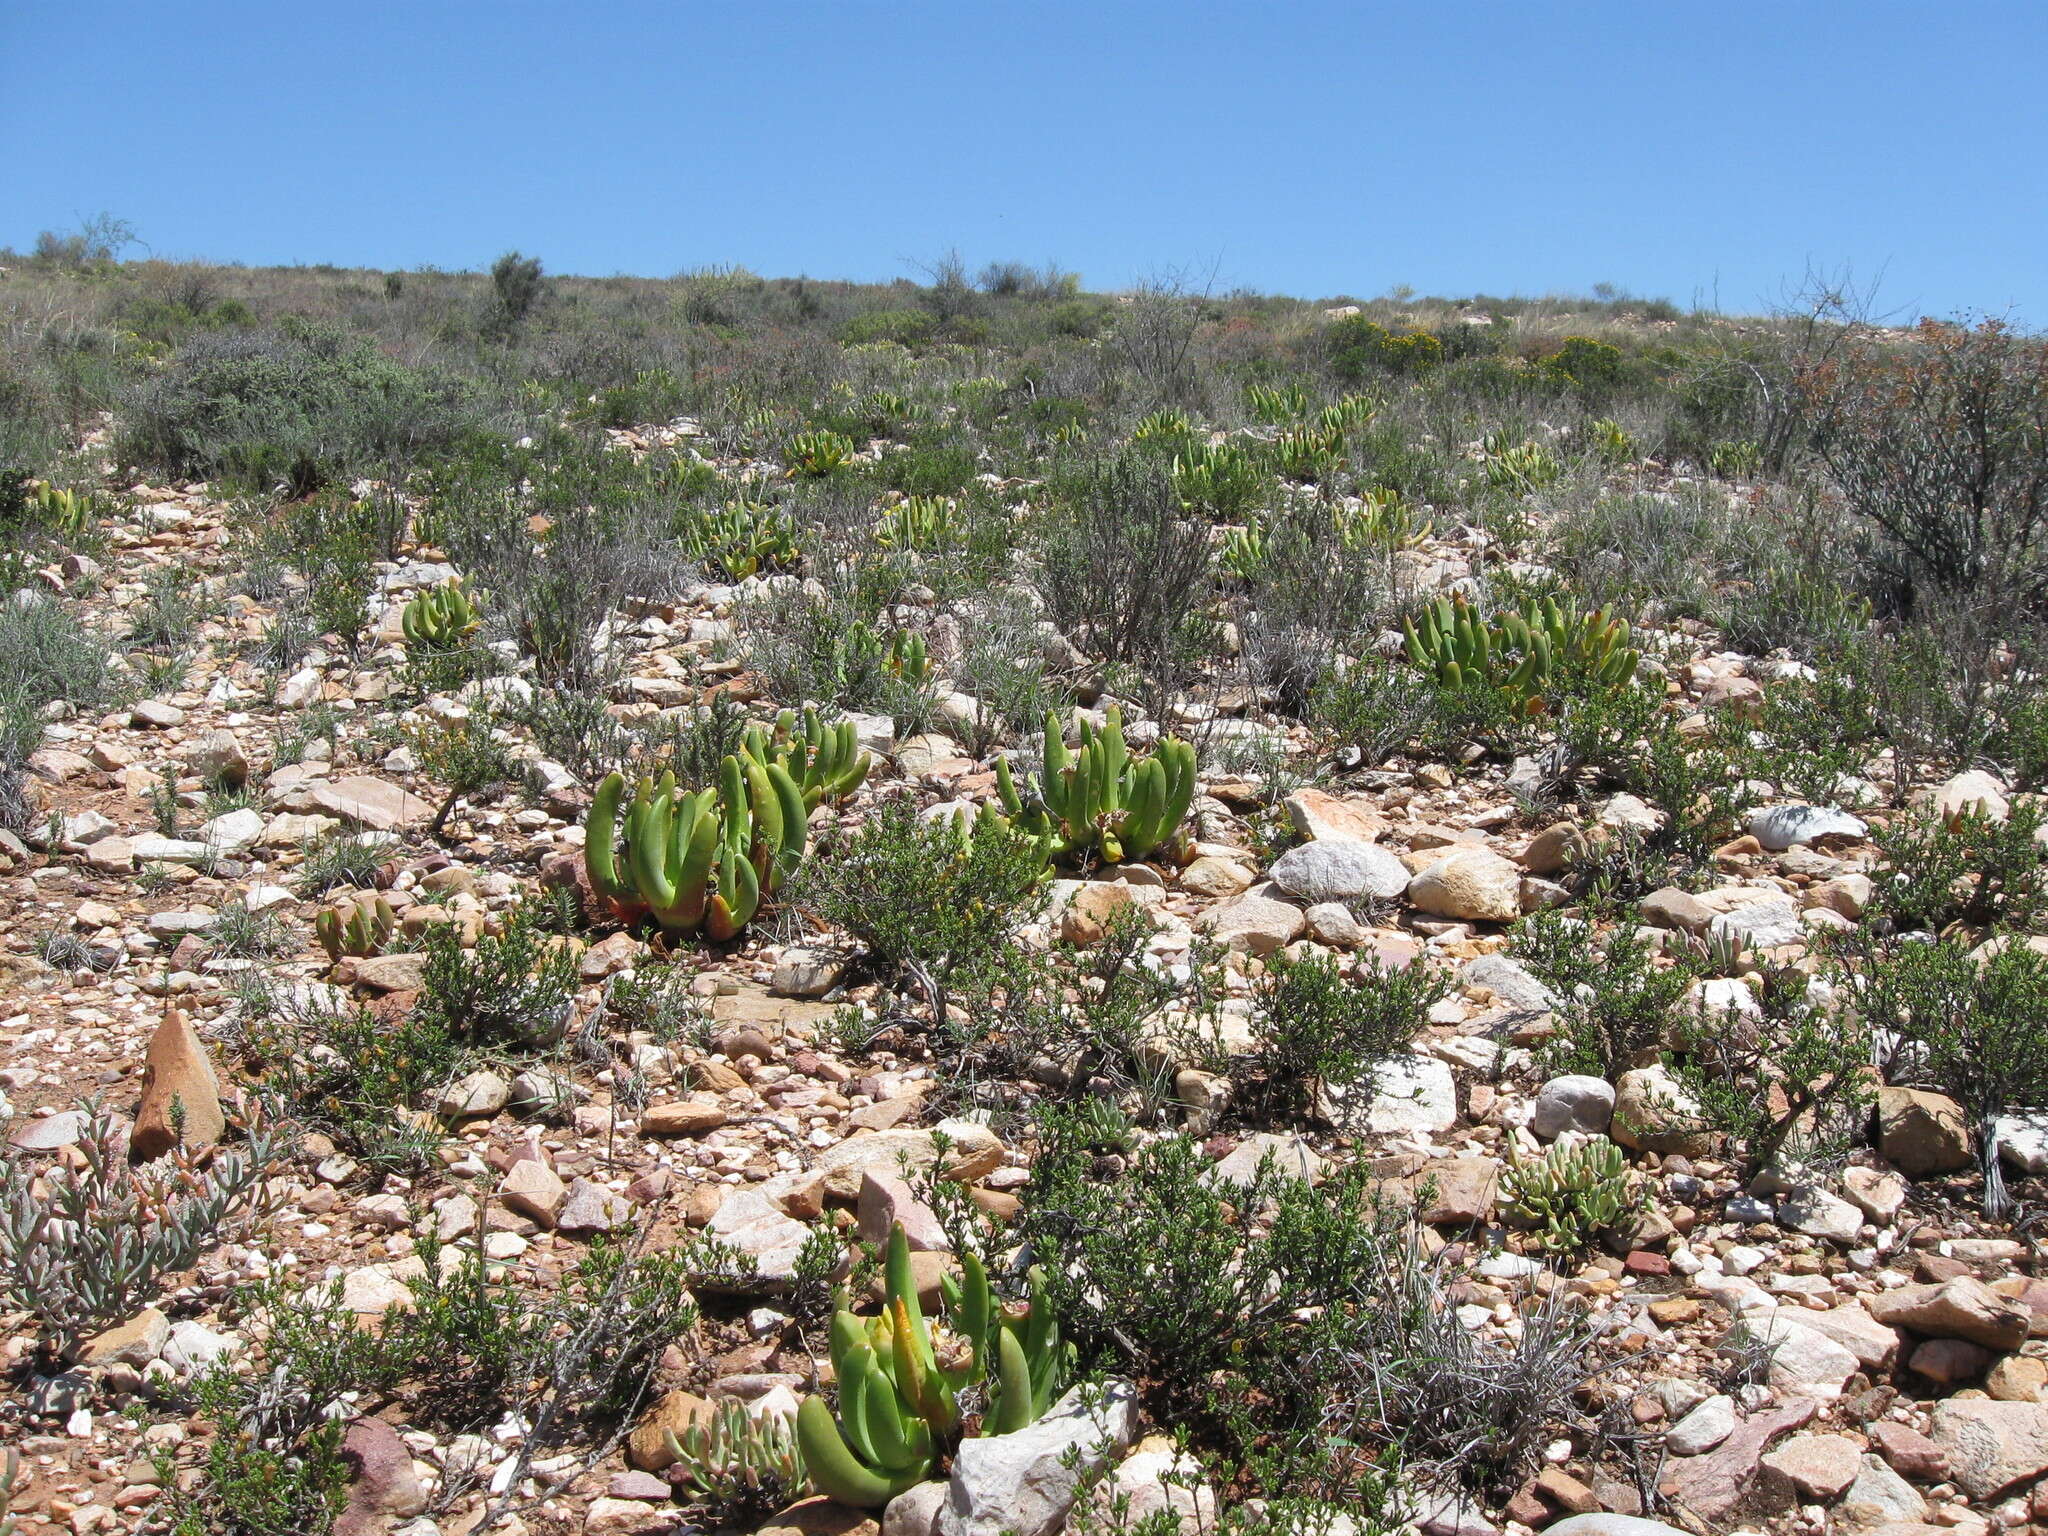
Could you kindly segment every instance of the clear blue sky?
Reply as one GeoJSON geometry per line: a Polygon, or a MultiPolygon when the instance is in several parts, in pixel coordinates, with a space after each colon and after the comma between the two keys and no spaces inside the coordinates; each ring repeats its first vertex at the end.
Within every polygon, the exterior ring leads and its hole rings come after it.
{"type": "Polygon", "coordinates": [[[968,261],[1053,259],[1103,288],[1179,267],[1230,286],[1299,294],[1582,292],[1602,280],[1642,294],[1748,310],[1777,298],[1812,265],[1882,277],[1881,304],[1919,311],[1996,310],[2048,325],[2048,5],[2041,0],[1713,0],[1403,0],[1400,4],[1268,3],[647,3],[643,0],[261,0],[5,0],[0,5],[0,241],[18,246],[103,209],[130,220],[156,254],[262,263],[477,267],[515,246],[562,272],[658,274],[734,262],[768,275],[889,279],[952,247],[968,261]]]}

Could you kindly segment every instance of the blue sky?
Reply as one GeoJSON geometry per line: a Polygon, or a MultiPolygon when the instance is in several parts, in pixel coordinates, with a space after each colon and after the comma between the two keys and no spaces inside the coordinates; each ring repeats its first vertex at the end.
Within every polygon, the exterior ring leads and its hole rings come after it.
{"type": "Polygon", "coordinates": [[[2047,325],[2048,4],[1871,0],[1296,3],[773,3],[305,0],[12,0],[0,9],[0,242],[17,245],[104,209],[129,220],[158,255],[253,262],[475,268],[515,246],[563,272],[656,274],[733,262],[766,274],[891,279],[953,247],[967,260],[1055,261],[1105,289],[1177,269],[1219,287],[1305,294],[1583,292],[1602,280],[1642,294],[1747,311],[1780,299],[1812,266],[1881,279],[1879,307],[1914,312],[1988,310],[2047,325]]]}

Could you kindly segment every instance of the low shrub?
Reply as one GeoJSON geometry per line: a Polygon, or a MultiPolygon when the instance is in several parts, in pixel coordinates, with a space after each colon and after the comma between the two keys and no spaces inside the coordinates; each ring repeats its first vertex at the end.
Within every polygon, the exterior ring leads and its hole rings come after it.
{"type": "Polygon", "coordinates": [[[1632,1068],[1652,1063],[1671,1039],[1679,1010],[1694,974],[1685,964],[1659,965],[1632,909],[1622,908],[1610,914],[1615,923],[1599,945],[1586,919],[1551,910],[1535,912],[1516,925],[1508,952],[1557,995],[1559,1034],[1546,1049],[1551,1070],[1613,1078],[1632,1068]]]}
{"type": "Polygon", "coordinates": [[[315,322],[288,317],[274,330],[198,333],[191,337],[163,371],[136,388],[117,417],[116,451],[125,462],[186,478],[229,477],[261,491],[281,482],[296,496],[354,472],[411,459],[452,443],[475,419],[469,391],[459,383],[398,364],[363,339],[315,322]]]}
{"type": "Polygon", "coordinates": [[[189,1268],[252,1211],[277,1154],[268,1136],[258,1133],[243,1147],[225,1148],[205,1162],[181,1149],[148,1164],[131,1164],[125,1138],[111,1114],[97,1103],[87,1105],[74,1161],[60,1167],[32,1168],[23,1153],[9,1157],[0,1187],[0,1281],[9,1307],[31,1315],[40,1345],[55,1359],[69,1361],[98,1333],[128,1319],[158,1298],[165,1279],[189,1268]]]}
{"type": "Polygon", "coordinates": [[[1252,1029],[1256,1048],[1247,1056],[1225,1063],[1248,1111],[1287,1122],[1327,1111],[1340,1121],[1369,1100],[1376,1070],[1403,1052],[1427,1024],[1428,1009],[1450,991],[1448,977],[1422,963],[1394,970],[1370,958],[1350,977],[1328,956],[1292,962],[1275,956],[1255,987],[1252,1029]]]}
{"type": "Polygon", "coordinates": [[[1406,1467],[1404,1482],[1499,1487],[1532,1466],[1547,1441],[1577,1416],[1572,1397],[1597,1373],[1592,1329],[1557,1302],[1528,1311],[1513,1345],[1492,1344],[1462,1325],[1399,1213],[1381,1203],[1368,1173],[1354,1164],[1314,1187],[1268,1163],[1244,1187],[1220,1184],[1198,1143],[1175,1135],[1152,1140],[1109,1160],[1098,1156],[1086,1118],[1049,1111],[1020,1226],[1034,1253],[1044,1256],[1054,1310],[1089,1362],[1141,1381],[1160,1420],[1183,1424],[1251,1491],[1382,1508],[1390,1466],[1406,1467]]]}
{"type": "Polygon", "coordinates": [[[1984,1207],[1988,1217],[2005,1217],[2012,1209],[1999,1166],[1998,1116],[2048,1102],[2048,958],[2023,940],[2008,939],[1986,958],[1957,941],[1911,940],[1850,950],[1842,982],[1865,1029],[1886,1047],[1880,1065],[1887,1082],[1926,1086],[1955,1099],[1974,1123],[1984,1181],[1984,1207]]]}

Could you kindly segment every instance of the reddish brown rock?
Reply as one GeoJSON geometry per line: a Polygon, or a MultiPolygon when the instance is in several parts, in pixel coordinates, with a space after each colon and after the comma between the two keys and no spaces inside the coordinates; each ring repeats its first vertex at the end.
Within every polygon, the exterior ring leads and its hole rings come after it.
{"type": "Polygon", "coordinates": [[[1902,1476],[1915,1481],[1940,1482],[1948,1476],[1946,1455],[1928,1437],[1905,1425],[1889,1420],[1875,1420],[1866,1427],[1873,1447],[1891,1468],[1902,1476]]]}
{"type": "Polygon", "coordinates": [[[198,1146],[220,1141],[227,1127],[218,1092],[218,1082],[203,1043],[184,1015],[176,1009],[169,1009],[145,1051],[142,1094],[131,1139],[131,1153],[143,1160],[160,1156],[180,1144],[198,1146]]]}
{"type": "Polygon", "coordinates": [[[1714,1527],[1741,1502],[1757,1479],[1763,1454],[1774,1439],[1804,1425],[1817,1413],[1819,1405],[1810,1398],[1798,1398],[1783,1408],[1759,1414],[1739,1424],[1735,1431],[1715,1449],[1703,1455],[1681,1459],[1668,1466],[1663,1488],[1666,1495],[1714,1527]]]}

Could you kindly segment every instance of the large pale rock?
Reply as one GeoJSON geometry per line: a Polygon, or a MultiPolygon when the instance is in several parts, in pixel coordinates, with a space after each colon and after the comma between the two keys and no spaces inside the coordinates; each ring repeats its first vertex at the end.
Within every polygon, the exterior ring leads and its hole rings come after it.
{"type": "Polygon", "coordinates": [[[1070,1390],[1039,1422],[1013,1434],[964,1440],[956,1457],[946,1505],[937,1525],[942,1536],[1051,1536],[1061,1528],[1084,1479],[1092,1479],[1134,1443],[1138,1421],[1136,1394],[1126,1383],[1111,1382],[1093,1406],[1086,1405],[1082,1389],[1070,1390]]]}
{"type": "Polygon", "coordinates": [[[1311,788],[1304,788],[1286,798],[1284,805],[1292,825],[1301,836],[1311,839],[1349,838],[1371,843],[1384,835],[1388,825],[1384,818],[1365,801],[1356,799],[1341,799],[1311,788]]]}
{"type": "Polygon", "coordinates": [[[1675,887],[1665,887],[1653,892],[1642,900],[1639,911],[1644,922],[1654,927],[1691,934],[1704,934],[1716,914],[1693,894],[1675,887]]]}
{"type": "Polygon", "coordinates": [[[1733,1433],[1738,1423],[1733,1399],[1725,1394],[1717,1394],[1700,1403],[1675,1423],[1665,1434],[1666,1449],[1673,1455],[1687,1457],[1704,1454],[1720,1445],[1733,1433]]]}
{"type": "Polygon", "coordinates": [[[977,1181],[1001,1165],[1006,1151],[1001,1142],[989,1128],[973,1121],[949,1120],[932,1129],[891,1129],[853,1136],[821,1152],[813,1167],[824,1175],[828,1193],[843,1200],[857,1200],[863,1174],[870,1169],[889,1176],[914,1177],[938,1165],[939,1154],[935,1130],[949,1140],[943,1176],[961,1183],[977,1181]]]}
{"type": "Polygon", "coordinates": [[[1843,1495],[1836,1511],[1836,1520],[1844,1524],[1868,1528],[1888,1523],[1918,1524],[1927,1514],[1925,1497],[1878,1456],[1866,1455],[1861,1458],[1858,1475],[1843,1495]]]}
{"type": "Polygon", "coordinates": [[[1226,948],[1259,956],[1270,955],[1298,938],[1306,927],[1306,916],[1300,907],[1271,895],[1272,886],[1263,884],[1210,908],[1196,920],[1196,929],[1222,942],[1226,948]]]}
{"type": "Polygon", "coordinates": [[[359,984],[377,992],[417,992],[424,986],[427,956],[423,953],[398,953],[355,958],[348,963],[349,975],[359,984]]]}
{"type": "Polygon", "coordinates": [[[189,771],[209,783],[230,788],[239,787],[247,781],[251,765],[246,751],[232,733],[217,729],[208,732],[184,750],[184,761],[189,771]]]}
{"type": "Polygon", "coordinates": [[[169,1340],[171,1324],[165,1314],[156,1307],[144,1309],[133,1318],[98,1334],[88,1342],[77,1362],[83,1367],[98,1367],[121,1363],[141,1367],[161,1356],[169,1340]]]}
{"type": "Polygon", "coordinates": [[[554,1229],[567,1196],[567,1187],[559,1176],[546,1164],[535,1158],[523,1158],[506,1172],[498,1188],[499,1197],[508,1209],[526,1217],[545,1229],[554,1229]]]}
{"type": "Polygon", "coordinates": [[[2002,823],[2009,818],[2010,805],[2004,783],[1984,770],[1969,770],[1954,776],[1933,793],[1930,803],[1933,811],[1944,820],[1953,821],[1972,811],[1985,815],[1993,822],[2002,823]]]}
{"type": "Polygon", "coordinates": [[[659,1473],[671,1464],[667,1435],[672,1434],[679,1438],[688,1429],[700,1423],[709,1423],[716,1415],[716,1407],[705,1399],[687,1391],[671,1390],[655,1401],[627,1438],[627,1461],[633,1467],[644,1472],[659,1473]]]}
{"type": "Polygon", "coordinates": [[[1779,896],[1749,903],[1713,917],[1707,928],[1708,937],[1735,943],[1746,949],[1764,949],[1803,942],[1806,930],[1798,909],[1788,897],[1779,896]]]}
{"type": "Polygon", "coordinates": [[[1205,1536],[1216,1529],[1218,1506],[1215,1491],[1202,1476],[1199,1463],[1160,1437],[1151,1438],[1118,1466],[1110,1479],[1094,1491],[1091,1502],[1106,1521],[1122,1504],[1121,1528],[1132,1529],[1146,1521],[1179,1532],[1181,1536],[1205,1536]]]}
{"type": "Polygon", "coordinates": [[[1410,903],[1428,914],[1462,921],[1513,922],[1521,915],[1521,871],[1514,863],[1484,848],[1462,849],[1427,866],[1408,883],[1407,896],[1410,903]]]}
{"type": "Polygon", "coordinates": [[[2048,1470],[2048,1405],[1980,1399],[1950,1399],[1938,1402],[1933,1411],[1931,1439],[1947,1458],[1951,1479],[1974,1500],[1990,1500],[2048,1470]]]}
{"type": "Polygon", "coordinates": [[[2028,1174],[2048,1174],[2048,1111],[2034,1110],[2015,1115],[1999,1117],[1994,1124],[2000,1157],[2003,1162],[2028,1174]]]}
{"type": "Polygon", "coordinates": [[[391,831],[425,823],[433,815],[434,806],[396,785],[358,774],[336,780],[311,780],[288,801],[285,808],[296,812],[332,816],[356,826],[375,831],[391,831]]]}
{"type": "Polygon", "coordinates": [[[952,1246],[935,1212],[920,1200],[903,1180],[871,1168],[864,1170],[856,1208],[856,1218],[862,1238],[880,1250],[888,1243],[894,1226],[901,1224],[912,1252],[948,1251],[952,1246]]]}
{"type": "Polygon", "coordinates": [[[1963,1111],[1953,1099],[1931,1091],[1889,1086],[1878,1089],[1877,1106],[1880,1152],[1898,1171],[1915,1178],[1960,1171],[1973,1165],[1970,1133],[1963,1111]]]}
{"type": "Polygon", "coordinates": [[[1287,849],[1273,864],[1269,877],[1278,888],[1312,905],[1330,901],[1391,900],[1406,891],[1410,878],[1408,870],[1389,849],[1354,838],[1325,837],[1287,849]]]}
{"type": "Polygon", "coordinates": [[[1433,1225],[1463,1225],[1491,1220],[1496,1202],[1500,1165],[1492,1156],[1466,1156],[1433,1160],[1419,1177],[1419,1182],[1434,1187],[1434,1199],[1423,1212],[1423,1221],[1433,1225]]]}
{"type": "Polygon", "coordinates": [[[415,1471],[409,1449],[391,1426],[380,1419],[366,1416],[353,1419],[344,1432],[340,1455],[352,1470],[346,1507],[333,1523],[334,1536],[367,1536],[387,1530],[389,1519],[408,1519],[424,1512],[429,1499],[415,1471]]]}
{"type": "Polygon", "coordinates": [[[1495,953],[1476,957],[1464,966],[1462,975],[1467,986],[1484,987],[1509,1008],[1524,1013],[1553,1012],[1561,1006],[1561,999],[1522,964],[1506,955],[1495,953]]]}
{"type": "Polygon", "coordinates": [[[1971,1276],[1959,1276],[1942,1283],[1910,1285],[1866,1296],[1865,1305],[1880,1322],[1930,1337],[1963,1339],[1997,1351],[2016,1350],[2026,1341],[2031,1315],[2027,1307],[1995,1292],[1971,1276]]]}
{"type": "Polygon", "coordinates": [[[1863,1223],[1863,1213],[1853,1204],[1814,1186],[1803,1186],[1791,1192],[1777,1207],[1776,1216],[1778,1224],[1788,1230],[1846,1245],[1855,1242],[1863,1223]]]}
{"type": "Polygon", "coordinates": [[[1366,1129],[1377,1136],[1449,1131],[1458,1121],[1455,1079],[1448,1064],[1431,1056],[1400,1055],[1382,1064],[1372,1079],[1373,1096],[1366,1111],[1366,1129]]]}
{"type": "Polygon", "coordinates": [[[640,1128],[645,1135],[666,1137],[703,1135],[724,1126],[728,1119],[726,1111],[717,1104],[688,1100],[678,1100],[648,1107],[641,1115],[640,1128]]]}
{"type": "Polygon", "coordinates": [[[1121,881],[1092,881],[1080,885],[1060,915],[1060,935],[1064,941],[1079,948],[1091,948],[1102,942],[1118,917],[1138,903],[1134,887],[1121,881]]]}
{"type": "Polygon", "coordinates": [[[1890,1225],[1907,1200],[1908,1190],[1904,1180],[1895,1172],[1853,1164],[1842,1171],[1843,1192],[1870,1221],[1881,1227],[1890,1225]]]}
{"type": "Polygon", "coordinates": [[[1862,1471],[1861,1445],[1844,1435],[1819,1433],[1798,1435],[1760,1458],[1765,1473],[1789,1486],[1800,1502],[1832,1503],[1852,1486],[1862,1471]]]}
{"type": "Polygon", "coordinates": [[[1773,1347],[1767,1378],[1771,1385],[1817,1397],[1838,1396],[1850,1377],[1863,1368],[1855,1352],[1825,1333],[1803,1325],[1799,1310],[1782,1307],[1750,1315],[1745,1323],[1750,1336],[1773,1347]]]}
{"type": "Polygon", "coordinates": [[[1628,1149],[1653,1151],[1661,1155],[1704,1156],[1712,1151],[1717,1138],[1704,1122],[1698,1102],[1666,1068],[1660,1065],[1624,1072],[1617,1084],[1611,1132],[1614,1140],[1628,1149]]]}
{"type": "Polygon", "coordinates": [[[787,1175],[758,1184],[738,1187],[729,1192],[705,1227],[706,1235],[720,1240],[753,1258],[755,1264],[754,1281],[767,1286],[786,1284],[794,1277],[797,1258],[809,1236],[810,1227],[788,1215],[777,1201],[795,1182],[787,1175]]]}
{"type": "Polygon", "coordinates": [[[169,1009],[145,1052],[142,1094],[130,1143],[133,1154],[144,1159],[159,1157],[181,1143],[194,1146],[219,1142],[227,1127],[219,1097],[217,1079],[203,1043],[185,1016],[177,1009],[169,1009]]]}
{"type": "Polygon", "coordinates": [[[1861,1305],[1852,1302],[1826,1310],[1799,1309],[1788,1313],[1787,1320],[1792,1325],[1821,1333],[1849,1351],[1863,1370],[1873,1375],[1890,1369],[1897,1357],[1901,1342],[1896,1330],[1876,1319],[1861,1305]]]}
{"type": "Polygon", "coordinates": [[[917,1484],[891,1501],[884,1510],[881,1522],[881,1536],[937,1536],[940,1519],[947,1502],[950,1484],[943,1479],[917,1484]]]}
{"type": "Polygon", "coordinates": [[[1590,1135],[1606,1134],[1613,1117],[1617,1091],[1605,1079],[1583,1074],[1567,1074],[1547,1081],[1536,1098],[1531,1114],[1530,1130],[1540,1138],[1548,1142],[1570,1130],[1590,1135]]]}
{"type": "Polygon", "coordinates": [[[227,856],[236,855],[256,846],[263,837],[267,823],[262,813],[252,808],[244,807],[211,819],[202,826],[201,835],[205,842],[219,854],[227,856]]]}
{"type": "Polygon", "coordinates": [[[486,1068],[469,1073],[449,1084],[434,1097],[430,1106],[435,1113],[447,1119],[486,1118],[498,1115],[510,1098],[510,1084],[499,1074],[486,1068]]]}
{"type": "Polygon", "coordinates": [[[841,954],[793,945],[782,952],[777,961],[770,985],[773,992],[786,996],[802,998],[823,997],[841,982],[848,968],[849,958],[841,954]]]}
{"type": "Polygon", "coordinates": [[[1569,1517],[1545,1527],[1546,1536],[1688,1536],[1678,1528],[1659,1521],[1613,1513],[1598,1512],[1569,1517]]]}
{"type": "Polygon", "coordinates": [[[1249,1186],[1269,1159],[1274,1173],[1281,1177],[1302,1179],[1311,1184],[1319,1183],[1326,1172],[1326,1162],[1301,1137],[1291,1134],[1260,1132],[1249,1136],[1216,1164],[1212,1171],[1213,1179],[1241,1188],[1249,1186]]]}
{"type": "Polygon", "coordinates": [[[1237,895],[1255,883],[1255,876],[1246,865],[1235,859],[1209,855],[1196,858],[1181,872],[1180,881],[1183,889],[1197,895],[1213,898],[1222,898],[1237,895]]]}
{"type": "Polygon", "coordinates": [[[632,1222],[633,1206],[624,1197],[588,1178],[577,1178],[568,1187],[557,1221],[558,1229],[566,1234],[584,1235],[608,1232],[626,1227],[632,1222]]]}
{"type": "Polygon", "coordinates": [[[1768,851],[1778,852],[1825,837],[1860,839],[1867,835],[1867,825],[1860,819],[1840,809],[1799,804],[1787,804],[1757,808],[1748,813],[1744,829],[1768,851]]]}

